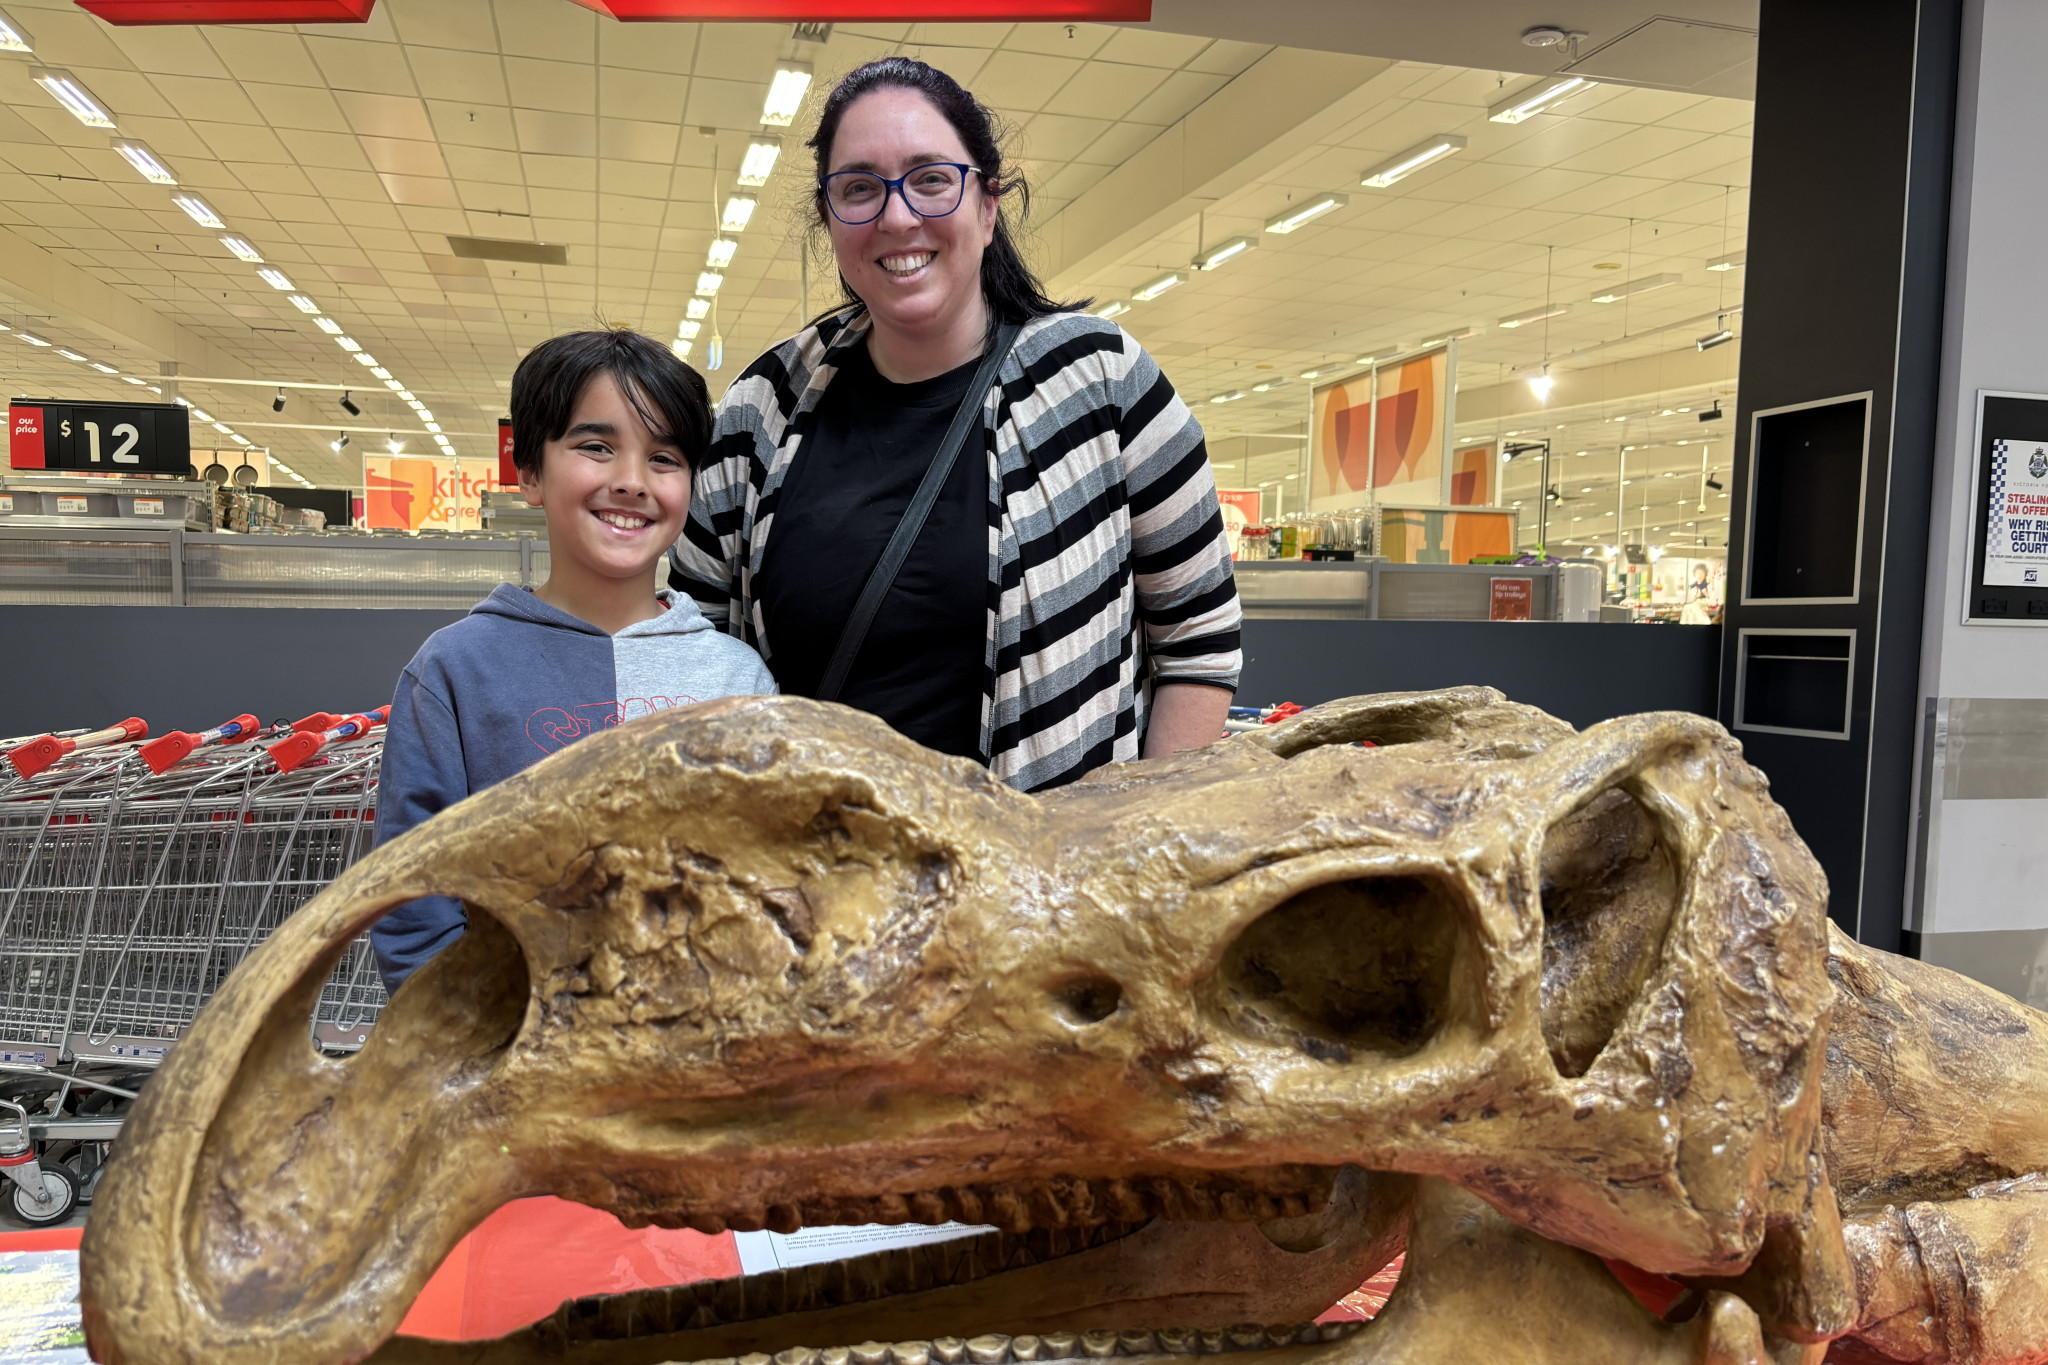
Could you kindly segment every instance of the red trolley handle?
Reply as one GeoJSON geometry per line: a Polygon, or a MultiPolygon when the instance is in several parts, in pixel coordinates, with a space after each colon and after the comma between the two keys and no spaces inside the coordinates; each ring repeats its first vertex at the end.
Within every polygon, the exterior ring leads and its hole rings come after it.
{"type": "Polygon", "coordinates": [[[22,779],[38,775],[70,752],[145,739],[149,732],[148,724],[140,718],[132,717],[104,729],[73,737],[43,735],[7,752],[7,759],[22,779]]]}

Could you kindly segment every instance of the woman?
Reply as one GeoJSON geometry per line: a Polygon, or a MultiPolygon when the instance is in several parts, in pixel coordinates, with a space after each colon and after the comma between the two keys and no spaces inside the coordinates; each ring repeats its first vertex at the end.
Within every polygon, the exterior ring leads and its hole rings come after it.
{"type": "Polygon", "coordinates": [[[762,652],[785,694],[829,696],[872,713],[921,744],[988,763],[997,777],[1025,791],[1060,785],[1114,759],[1168,755],[1218,738],[1239,671],[1239,607],[1201,430],[1148,355],[1117,326],[1050,301],[1017,252],[1001,201],[1025,187],[1003,164],[988,111],[948,76],[918,61],[894,56],[850,72],[828,97],[817,133],[815,209],[831,240],[848,302],[750,365],[725,395],[686,529],[671,557],[681,586],[762,652]],[[876,573],[887,545],[907,521],[900,569],[876,573]],[[905,514],[928,475],[934,483],[921,527],[905,514]],[[879,601],[863,634],[857,607],[879,601]],[[963,454],[946,465],[949,429],[963,454]]]}

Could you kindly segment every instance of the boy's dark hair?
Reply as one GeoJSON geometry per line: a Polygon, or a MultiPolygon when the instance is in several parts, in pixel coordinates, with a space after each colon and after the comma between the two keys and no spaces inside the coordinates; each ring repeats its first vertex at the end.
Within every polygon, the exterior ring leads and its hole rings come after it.
{"type": "MultiPolygon", "coordinates": [[[[815,150],[817,183],[813,193],[813,209],[819,227],[827,225],[823,181],[830,168],[831,149],[845,111],[861,97],[885,88],[905,89],[925,97],[956,131],[970,160],[979,170],[984,192],[1001,201],[1015,199],[1018,223],[1029,214],[1030,190],[1020,169],[1005,162],[1001,145],[1004,132],[989,109],[948,74],[912,57],[892,56],[867,63],[846,74],[826,98],[818,128],[806,145],[815,150]]],[[[998,321],[1024,322],[1048,314],[1085,308],[1091,300],[1060,302],[1049,298],[1017,247],[1010,212],[1000,207],[992,239],[981,259],[981,281],[993,324],[998,321]]],[[[842,277],[841,284],[847,304],[861,302],[842,277]]]]}
{"type": "Polygon", "coordinates": [[[599,374],[610,374],[640,417],[661,440],[675,443],[694,475],[708,452],[713,418],[706,384],[703,377],[656,340],[627,328],[566,333],[535,346],[519,363],[511,384],[510,411],[514,437],[513,463],[522,472],[539,475],[546,442],[561,438],[568,428],[575,405],[587,384],[599,374]]]}

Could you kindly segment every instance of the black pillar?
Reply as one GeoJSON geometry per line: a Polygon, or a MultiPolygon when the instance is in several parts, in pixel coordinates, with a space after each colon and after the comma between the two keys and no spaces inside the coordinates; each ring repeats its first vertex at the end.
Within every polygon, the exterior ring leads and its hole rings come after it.
{"type": "Polygon", "coordinates": [[[1730,578],[1721,667],[1720,715],[1764,773],[1829,877],[1832,918],[1861,941],[1893,951],[1900,947],[1934,448],[1961,0],[1762,0],[1744,319],[1730,520],[1730,578]]]}

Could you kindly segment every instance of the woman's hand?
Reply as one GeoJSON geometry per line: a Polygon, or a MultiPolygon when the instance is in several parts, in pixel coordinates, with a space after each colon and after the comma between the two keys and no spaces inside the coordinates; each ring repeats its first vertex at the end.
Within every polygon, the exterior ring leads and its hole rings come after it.
{"type": "Polygon", "coordinates": [[[1221,688],[1189,683],[1168,684],[1155,687],[1142,756],[1147,759],[1169,756],[1176,752],[1203,747],[1223,737],[1225,721],[1232,694],[1221,688]]]}

